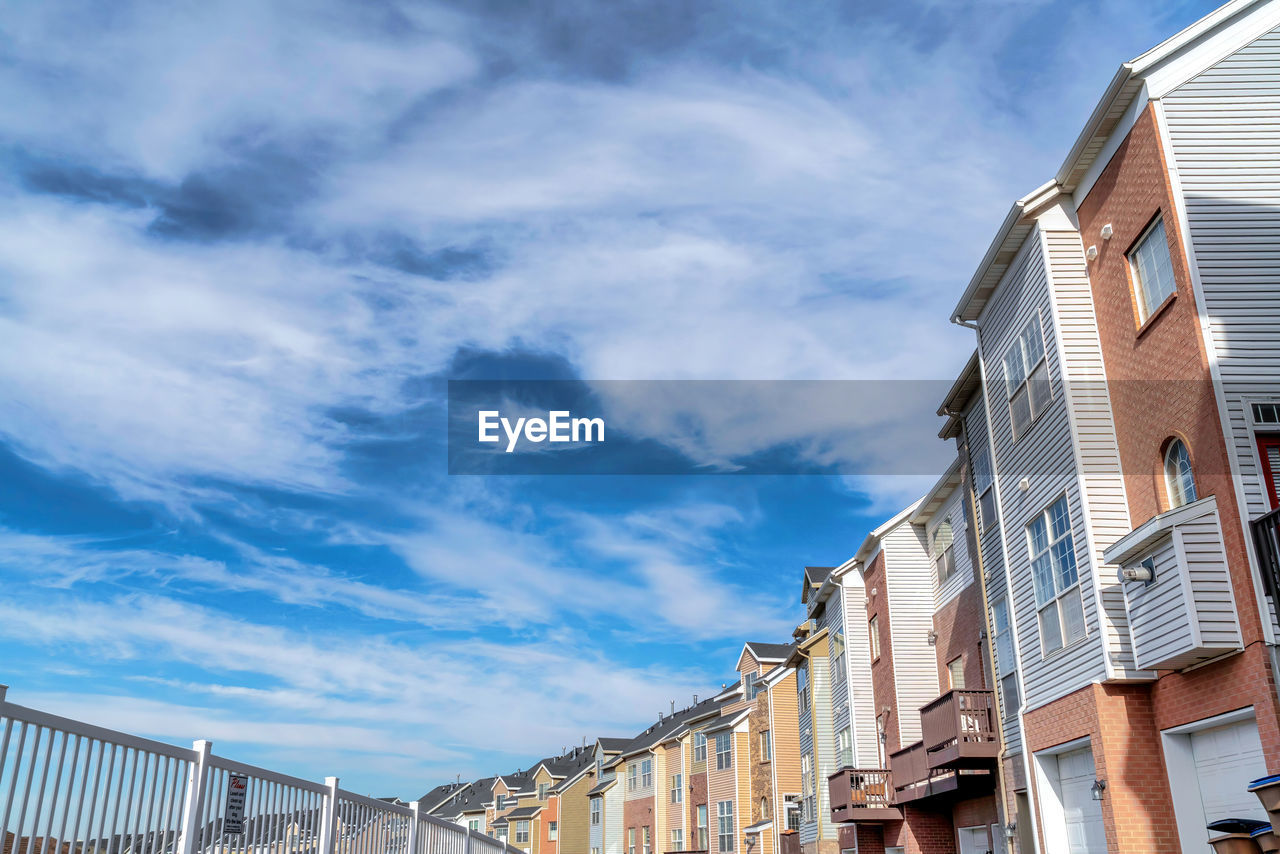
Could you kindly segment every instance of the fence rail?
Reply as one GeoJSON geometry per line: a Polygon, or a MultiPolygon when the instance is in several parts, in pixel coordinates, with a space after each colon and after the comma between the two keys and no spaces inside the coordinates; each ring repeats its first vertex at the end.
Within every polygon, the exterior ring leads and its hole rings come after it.
{"type": "Polygon", "coordinates": [[[383,801],[340,789],[335,776],[318,783],[214,755],[210,741],[197,741],[188,749],[88,724],[7,702],[7,687],[0,684],[0,854],[524,854],[504,842],[419,811],[418,805],[383,801]],[[243,809],[228,809],[229,802],[242,800],[243,809]]]}

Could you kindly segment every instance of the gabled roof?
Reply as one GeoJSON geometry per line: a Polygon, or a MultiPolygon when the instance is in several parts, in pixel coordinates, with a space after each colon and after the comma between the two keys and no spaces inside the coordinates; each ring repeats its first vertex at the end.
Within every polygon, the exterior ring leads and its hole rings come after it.
{"type": "Polygon", "coordinates": [[[925,524],[931,516],[938,511],[960,485],[961,481],[960,472],[960,460],[957,456],[942,476],[935,483],[925,497],[918,502],[915,511],[911,514],[910,521],[914,524],[925,524]]]}
{"type": "Polygon", "coordinates": [[[617,777],[612,777],[608,779],[601,781],[587,792],[587,796],[590,797],[601,794],[617,783],[617,777]]]}
{"type": "Polygon", "coordinates": [[[533,805],[531,806],[519,807],[507,813],[505,817],[508,821],[531,818],[535,816],[545,808],[541,805],[533,805]]]}
{"type": "Polygon", "coordinates": [[[438,816],[456,816],[464,813],[484,811],[485,805],[492,798],[492,786],[495,778],[483,778],[466,785],[455,792],[431,812],[438,816]]]}
{"type": "Polygon", "coordinates": [[[821,586],[834,569],[833,567],[807,566],[804,569],[801,599],[801,604],[807,604],[809,596],[812,590],[821,586]]]}
{"type": "Polygon", "coordinates": [[[861,571],[865,571],[867,559],[879,544],[881,539],[909,518],[924,499],[920,499],[905,508],[883,523],[867,535],[854,558],[860,565],[861,571]]]}
{"type": "Polygon", "coordinates": [[[781,644],[757,642],[747,642],[744,647],[749,650],[759,663],[774,663],[784,661],[789,654],[792,644],[781,644]]]}
{"type": "Polygon", "coordinates": [[[939,438],[946,439],[953,438],[959,435],[961,424],[961,415],[976,395],[980,393],[982,385],[981,370],[978,351],[975,349],[951,387],[937,410],[937,414],[948,419],[939,432],[939,438]]]}
{"type": "Polygon", "coordinates": [[[615,753],[621,750],[630,739],[623,737],[601,737],[597,739],[597,743],[605,753],[615,753]]]}
{"type": "Polygon", "coordinates": [[[710,726],[706,727],[705,732],[710,733],[732,728],[749,716],[751,711],[748,707],[730,715],[724,715],[710,726]]]}
{"type": "Polygon", "coordinates": [[[452,782],[434,788],[425,794],[417,800],[420,809],[430,813],[450,799],[456,793],[467,787],[471,783],[452,782]]]}
{"type": "Polygon", "coordinates": [[[720,699],[713,697],[681,710],[662,719],[631,740],[619,752],[619,756],[609,764],[614,765],[627,757],[647,750],[684,731],[689,723],[718,712],[723,703],[720,699]]]}

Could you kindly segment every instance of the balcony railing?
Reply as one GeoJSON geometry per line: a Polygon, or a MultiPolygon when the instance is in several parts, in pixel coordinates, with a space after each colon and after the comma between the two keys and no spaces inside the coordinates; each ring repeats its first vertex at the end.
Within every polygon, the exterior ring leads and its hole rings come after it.
{"type": "Polygon", "coordinates": [[[921,709],[921,722],[925,754],[929,768],[967,766],[975,763],[982,764],[999,754],[999,735],[996,725],[994,692],[989,690],[950,690],[921,709]]]}
{"type": "Polygon", "coordinates": [[[919,741],[890,755],[890,771],[895,793],[900,793],[928,779],[929,771],[924,743],[919,741]]]}
{"type": "Polygon", "coordinates": [[[1276,509],[1252,521],[1251,525],[1265,588],[1267,592],[1280,607],[1280,509],[1276,509]]]}
{"type": "Polygon", "coordinates": [[[882,821],[901,818],[901,811],[893,806],[893,790],[890,772],[886,769],[845,768],[827,778],[828,782],[832,819],[834,823],[861,821],[882,821]]]}

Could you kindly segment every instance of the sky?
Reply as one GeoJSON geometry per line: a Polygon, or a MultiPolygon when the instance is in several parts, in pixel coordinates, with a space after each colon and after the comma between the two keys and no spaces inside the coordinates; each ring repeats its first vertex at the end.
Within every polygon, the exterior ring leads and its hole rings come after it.
{"type": "MultiPolygon", "coordinates": [[[[799,618],[802,567],[843,563],[873,527],[927,489],[948,458],[938,439],[925,452],[885,423],[879,404],[816,407],[808,396],[685,398],[635,429],[645,453],[693,461],[784,455],[803,474],[450,475],[445,457],[447,379],[630,380],[926,380],[945,390],[973,349],[970,334],[947,318],[1012,201],[1052,176],[1117,66],[1203,16],[1213,4],[1196,2],[621,2],[79,3],[9,3],[0,19],[0,678],[13,702],[176,743],[211,738],[216,753],[374,795],[418,796],[441,782],[514,770],[596,736],[627,736],[730,679],[743,641],[786,641],[799,618]]],[[[927,437],[938,430],[931,399],[914,421],[927,437]]]]}

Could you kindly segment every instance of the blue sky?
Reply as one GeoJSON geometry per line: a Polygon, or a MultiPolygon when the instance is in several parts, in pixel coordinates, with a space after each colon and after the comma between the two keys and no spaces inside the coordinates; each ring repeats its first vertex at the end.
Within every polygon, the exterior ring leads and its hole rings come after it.
{"type": "MultiPolygon", "coordinates": [[[[445,472],[442,379],[457,375],[615,379],[952,379],[971,349],[969,334],[946,319],[1011,200],[1051,177],[1116,66],[1202,16],[1211,3],[1021,2],[848,4],[732,2],[314,3],[16,4],[0,20],[0,671],[13,701],[179,742],[211,737],[218,752],[316,779],[334,773],[358,791],[415,796],[441,781],[516,768],[586,737],[628,734],[728,678],[743,640],[783,641],[797,620],[800,568],[846,560],[873,525],[929,484],[923,476],[450,477],[445,472]]],[[[683,414],[740,454],[806,446],[806,421],[739,416],[692,403],[683,414]]],[[[860,441],[844,453],[891,471],[903,448],[860,441]]],[[[871,412],[824,413],[850,436],[884,435],[871,412]]],[[[653,424],[650,440],[677,446],[670,424],[653,424]]]]}

